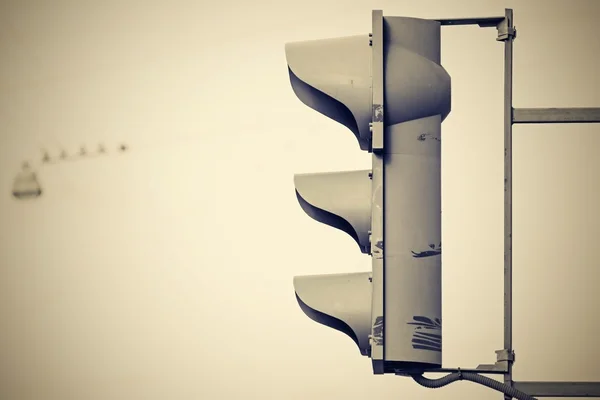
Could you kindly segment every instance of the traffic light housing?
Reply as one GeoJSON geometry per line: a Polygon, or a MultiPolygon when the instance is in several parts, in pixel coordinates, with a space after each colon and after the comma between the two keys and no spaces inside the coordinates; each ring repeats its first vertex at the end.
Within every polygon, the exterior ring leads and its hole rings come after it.
{"type": "Polygon", "coordinates": [[[370,255],[373,264],[371,272],[294,277],[294,286],[300,308],[313,320],[344,332],[353,339],[362,354],[372,359],[374,373],[395,373],[440,367],[442,363],[441,327],[441,124],[450,112],[451,99],[450,78],[440,63],[440,23],[436,21],[401,17],[384,17],[381,11],[372,11],[372,34],[285,44],[291,86],[296,96],[306,105],[347,127],[355,136],[361,150],[372,153],[372,170],[295,175],[296,196],[304,211],[315,220],[339,229],[353,237],[362,253],[370,255]]]}

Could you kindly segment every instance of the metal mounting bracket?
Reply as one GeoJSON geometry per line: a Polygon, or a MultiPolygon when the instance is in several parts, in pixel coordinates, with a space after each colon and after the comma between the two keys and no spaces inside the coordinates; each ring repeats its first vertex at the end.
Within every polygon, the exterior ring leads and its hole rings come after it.
{"type": "Polygon", "coordinates": [[[516,27],[512,26],[511,25],[508,17],[504,17],[496,26],[497,32],[498,30],[498,35],[496,39],[498,41],[505,41],[511,39],[516,39],[517,35],[516,27]]]}
{"type": "Polygon", "coordinates": [[[497,41],[504,41],[510,38],[515,39],[517,34],[516,27],[512,26],[507,16],[500,16],[498,17],[463,18],[443,19],[435,19],[442,25],[446,26],[477,25],[482,28],[491,27],[495,27],[498,32],[497,41]]]}
{"type": "Polygon", "coordinates": [[[495,364],[481,364],[475,369],[481,371],[491,371],[505,373],[509,371],[509,365],[515,362],[515,355],[514,351],[504,349],[495,351],[497,355],[497,360],[495,364]]]}
{"type": "MultiPolygon", "coordinates": [[[[504,43],[505,50],[504,63],[504,74],[505,86],[504,90],[505,186],[504,204],[505,208],[504,231],[505,236],[504,285],[504,350],[496,350],[497,358],[496,364],[482,364],[473,370],[441,368],[424,372],[472,372],[484,374],[504,374],[504,383],[533,396],[540,397],[600,397],[600,382],[520,382],[512,380],[512,366],[515,360],[515,354],[512,348],[512,124],[600,123],[600,108],[512,108],[512,79],[513,57],[512,44],[518,33],[513,25],[513,9],[506,9],[506,15],[501,17],[449,19],[436,20],[443,25],[478,25],[482,27],[496,27],[498,33],[496,40],[504,43]]],[[[504,399],[510,399],[509,395],[504,399]]]]}

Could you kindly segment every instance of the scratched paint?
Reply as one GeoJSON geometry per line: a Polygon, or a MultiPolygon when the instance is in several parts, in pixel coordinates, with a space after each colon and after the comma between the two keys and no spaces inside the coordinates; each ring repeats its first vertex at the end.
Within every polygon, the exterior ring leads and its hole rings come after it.
{"type": "Polygon", "coordinates": [[[383,105],[379,104],[374,104],[373,107],[373,122],[383,122],[383,105]]]}
{"type": "Polygon", "coordinates": [[[412,345],[413,349],[441,352],[442,341],[441,330],[441,318],[431,318],[423,316],[413,316],[413,321],[406,323],[415,327],[414,330],[412,340],[412,345]]]}
{"type": "Polygon", "coordinates": [[[422,251],[414,252],[416,251],[411,251],[412,255],[413,253],[413,258],[422,258],[434,256],[441,255],[442,250],[441,245],[441,241],[437,247],[435,244],[429,244],[429,249],[422,251]]]}
{"type": "Polygon", "coordinates": [[[417,136],[417,140],[420,141],[425,141],[428,139],[437,140],[435,141],[441,142],[441,138],[432,134],[428,133],[422,133],[417,136]]]}
{"type": "Polygon", "coordinates": [[[383,316],[378,316],[375,321],[375,322],[373,326],[373,341],[375,345],[382,346],[383,344],[383,331],[384,331],[383,327],[383,323],[384,321],[383,316]]]}

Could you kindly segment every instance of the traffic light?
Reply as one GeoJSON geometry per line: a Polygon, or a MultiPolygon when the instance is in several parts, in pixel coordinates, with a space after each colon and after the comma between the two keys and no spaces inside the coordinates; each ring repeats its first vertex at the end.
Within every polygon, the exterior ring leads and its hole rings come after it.
{"type": "Polygon", "coordinates": [[[372,154],[372,170],[295,175],[296,195],[302,209],[313,219],[344,231],[355,240],[361,252],[372,257],[371,272],[294,277],[294,286],[298,303],[305,314],[315,321],[346,333],[357,345],[361,354],[371,357],[375,374],[414,371],[440,367],[442,363],[441,322],[441,124],[451,109],[450,77],[440,64],[440,23],[436,21],[402,17],[384,17],[380,10],[372,13],[372,34],[290,43],[285,48],[291,85],[297,97],[307,106],[344,125],[355,135],[360,149],[372,154]]]}

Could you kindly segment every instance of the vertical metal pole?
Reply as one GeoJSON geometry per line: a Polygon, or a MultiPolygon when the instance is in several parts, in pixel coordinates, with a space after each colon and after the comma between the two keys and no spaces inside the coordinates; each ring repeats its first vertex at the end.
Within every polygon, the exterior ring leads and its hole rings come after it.
{"type": "Polygon", "coordinates": [[[373,10],[372,15],[372,137],[372,215],[370,240],[372,260],[372,307],[371,356],[374,374],[385,374],[384,362],[385,340],[384,334],[385,298],[384,277],[385,272],[384,261],[384,175],[384,118],[384,75],[383,52],[383,39],[384,19],[382,10],[373,10]]]}
{"type": "MultiPolygon", "coordinates": [[[[504,346],[505,354],[508,355],[507,368],[504,378],[504,382],[509,385],[512,385],[512,361],[510,355],[512,355],[512,109],[512,90],[513,46],[513,14],[511,9],[506,9],[507,30],[508,36],[504,42],[505,48],[504,83],[504,181],[505,188],[504,193],[504,346]]],[[[505,399],[510,400],[511,396],[506,395],[505,399]]]]}

